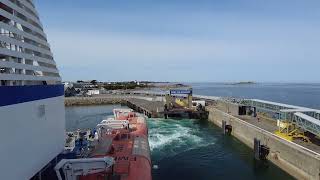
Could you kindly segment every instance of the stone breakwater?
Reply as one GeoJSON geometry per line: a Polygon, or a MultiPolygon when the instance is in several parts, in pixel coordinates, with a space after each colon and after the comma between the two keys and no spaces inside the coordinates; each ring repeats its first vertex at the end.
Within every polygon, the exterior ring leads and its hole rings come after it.
{"type": "Polygon", "coordinates": [[[115,104],[122,104],[127,102],[128,98],[121,96],[117,96],[115,97],[71,97],[65,98],[65,106],[74,106],[91,105],[98,105],[115,104]]]}
{"type": "Polygon", "coordinates": [[[142,95],[144,96],[132,95],[116,95],[110,94],[112,95],[98,95],[90,97],[66,97],[65,100],[65,106],[71,106],[92,105],[96,105],[117,104],[127,104],[128,101],[132,101],[133,103],[144,104],[145,107],[151,108],[155,105],[154,104],[158,105],[160,103],[162,108],[163,104],[163,97],[152,96],[142,95]]]}

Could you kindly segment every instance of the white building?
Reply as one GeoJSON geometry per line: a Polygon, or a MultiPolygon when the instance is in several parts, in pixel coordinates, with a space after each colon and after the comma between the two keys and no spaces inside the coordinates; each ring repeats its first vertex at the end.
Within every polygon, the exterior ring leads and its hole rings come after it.
{"type": "Polygon", "coordinates": [[[93,90],[88,90],[87,95],[91,96],[94,95],[99,95],[100,94],[100,90],[99,89],[95,89],[93,90]]]}

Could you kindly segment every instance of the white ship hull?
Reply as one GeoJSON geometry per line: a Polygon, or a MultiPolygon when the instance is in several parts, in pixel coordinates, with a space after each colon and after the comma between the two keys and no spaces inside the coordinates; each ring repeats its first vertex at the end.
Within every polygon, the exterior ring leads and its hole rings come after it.
{"type": "Polygon", "coordinates": [[[65,142],[65,121],[64,96],[53,97],[48,98],[4,106],[0,106],[0,118],[1,122],[0,131],[1,142],[0,155],[1,167],[0,179],[17,180],[28,179],[33,176],[45,166],[63,150],[65,142]]]}
{"type": "Polygon", "coordinates": [[[1,0],[0,7],[0,139],[0,180],[23,180],[32,178],[35,175],[41,179],[42,169],[64,149],[65,138],[64,88],[62,84],[60,75],[49,44],[37,11],[32,0],[25,0],[21,1],[11,0],[1,0]]]}

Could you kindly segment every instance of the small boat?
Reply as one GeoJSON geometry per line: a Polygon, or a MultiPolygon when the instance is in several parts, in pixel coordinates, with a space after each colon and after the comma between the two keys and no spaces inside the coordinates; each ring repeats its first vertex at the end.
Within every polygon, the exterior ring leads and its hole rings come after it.
{"type": "Polygon", "coordinates": [[[59,162],[55,168],[58,178],[63,178],[68,179],[77,178],[81,180],[95,180],[99,179],[116,180],[152,180],[151,171],[151,165],[150,150],[148,140],[148,130],[145,118],[139,114],[134,112],[130,109],[114,109],[114,118],[109,118],[100,122],[97,126],[97,131],[95,134],[94,140],[86,158],[76,159],[66,159],[59,162]]]}

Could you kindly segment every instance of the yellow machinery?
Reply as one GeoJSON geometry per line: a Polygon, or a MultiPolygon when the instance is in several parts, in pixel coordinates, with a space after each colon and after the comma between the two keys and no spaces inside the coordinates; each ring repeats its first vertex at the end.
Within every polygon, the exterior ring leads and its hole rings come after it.
{"type": "Polygon", "coordinates": [[[299,130],[293,123],[286,121],[277,120],[277,125],[279,129],[276,132],[275,130],[275,134],[287,140],[292,142],[295,139],[300,139],[304,141],[309,143],[311,142],[309,138],[308,137],[304,135],[304,133],[299,131],[299,130]]]}
{"type": "MultiPolygon", "coordinates": [[[[287,140],[292,142],[295,139],[300,139],[306,142],[311,142],[309,138],[308,137],[304,135],[305,134],[298,129],[293,123],[286,120],[277,120],[278,131],[275,131],[275,134],[287,140]]],[[[274,121],[274,119],[270,117],[265,113],[257,113],[260,118],[272,121],[274,121]]]]}
{"type": "Polygon", "coordinates": [[[187,88],[189,89],[170,89],[170,93],[168,94],[166,94],[166,103],[168,107],[170,107],[170,103],[174,102],[173,101],[178,105],[182,107],[191,108],[192,106],[192,88],[187,88]],[[177,95],[185,95],[187,96],[186,99],[182,97],[181,98],[177,97],[174,97],[177,95]]]}
{"type": "Polygon", "coordinates": [[[188,107],[188,102],[185,100],[181,98],[180,100],[180,98],[176,98],[175,103],[182,107],[188,107]]]}

